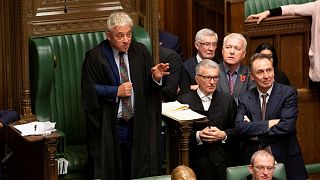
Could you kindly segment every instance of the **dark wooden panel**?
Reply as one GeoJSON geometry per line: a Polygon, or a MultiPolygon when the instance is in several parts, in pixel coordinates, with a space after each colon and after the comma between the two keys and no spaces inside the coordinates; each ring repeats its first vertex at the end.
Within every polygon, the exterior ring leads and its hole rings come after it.
{"type": "Polygon", "coordinates": [[[160,10],[161,16],[161,21],[162,25],[161,29],[169,32],[178,36],[179,36],[181,42],[183,55],[185,59],[190,57],[196,53],[196,50],[194,46],[194,38],[197,31],[203,28],[209,28],[213,30],[218,34],[219,38],[219,44],[218,48],[216,52],[221,56],[221,49],[222,41],[224,34],[224,1],[222,0],[178,0],[173,1],[171,0],[161,0],[160,2],[162,9],[160,10]]]}
{"type": "Polygon", "coordinates": [[[304,159],[306,164],[320,162],[320,154],[319,156],[320,142],[319,138],[320,136],[320,130],[319,132],[320,124],[319,119],[320,115],[319,111],[320,107],[319,105],[320,99],[320,90],[299,89],[299,113],[298,120],[296,126],[298,135],[298,139],[302,149],[304,159]]]}
{"type": "Polygon", "coordinates": [[[304,52],[305,48],[304,39],[306,38],[303,33],[295,33],[293,34],[281,35],[279,38],[279,44],[278,49],[279,49],[278,53],[279,59],[279,66],[288,76],[291,82],[291,84],[297,88],[306,88],[307,84],[306,80],[308,80],[307,66],[305,66],[306,57],[307,57],[305,53],[304,52]]]}

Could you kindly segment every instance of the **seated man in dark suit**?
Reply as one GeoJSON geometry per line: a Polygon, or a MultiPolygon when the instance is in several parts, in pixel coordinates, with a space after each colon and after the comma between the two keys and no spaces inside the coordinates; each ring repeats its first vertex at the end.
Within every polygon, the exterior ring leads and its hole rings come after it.
{"type": "Polygon", "coordinates": [[[204,115],[206,115],[209,121],[208,124],[195,124],[190,135],[190,166],[195,172],[197,176],[197,179],[204,180],[208,180],[217,179],[221,180],[226,179],[226,167],[236,165],[236,162],[239,157],[238,154],[239,153],[237,136],[234,127],[234,121],[236,113],[236,104],[232,96],[228,94],[216,91],[216,85],[219,79],[219,68],[218,64],[211,60],[202,60],[196,67],[196,74],[195,79],[200,88],[178,96],[178,101],[185,104],[188,104],[190,109],[204,115]]]}
{"type": "Polygon", "coordinates": [[[162,101],[165,102],[175,101],[177,98],[177,94],[182,94],[189,91],[190,89],[189,90],[190,85],[188,80],[187,79],[187,74],[182,61],[177,53],[170,49],[159,46],[160,63],[169,63],[170,68],[169,71],[171,73],[163,78],[162,97],[162,101]]]}
{"type": "Polygon", "coordinates": [[[267,151],[263,150],[259,150],[254,153],[251,158],[251,161],[248,167],[250,172],[252,175],[249,176],[245,179],[250,180],[275,180],[277,179],[273,177],[273,175],[275,168],[275,160],[272,154],[271,154],[267,151]]]}

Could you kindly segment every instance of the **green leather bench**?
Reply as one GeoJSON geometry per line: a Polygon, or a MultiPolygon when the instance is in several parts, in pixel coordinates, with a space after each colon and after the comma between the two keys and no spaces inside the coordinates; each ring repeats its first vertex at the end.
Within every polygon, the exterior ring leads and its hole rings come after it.
{"type": "Polygon", "coordinates": [[[315,163],[311,164],[307,164],[305,165],[307,172],[309,175],[314,174],[320,173],[320,163],[315,163]]]}
{"type": "MultiPolygon", "coordinates": [[[[84,33],[30,38],[30,85],[32,109],[40,121],[49,121],[56,122],[56,128],[61,131],[62,137],[61,141],[59,145],[57,157],[63,157],[69,161],[68,174],[59,176],[59,179],[86,178],[87,155],[86,138],[86,126],[83,111],[82,112],[80,85],[82,63],[86,52],[90,49],[94,47],[106,38],[105,32],[90,32],[84,33]]],[[[147,32],[141,26],[134,26],[133,31],[133,40],[138,41],[146,45],[151,53],[151,41],[147,32]]]]}
{"type": "Polygon", "coordinates": [[[142,178],[136,179],[134,180],[171,180],[171,175],[163,175],[161,176],[155,176],[142,178]]]}
{"type": "Polygon", "coordinates": [[[264,11],[270,9],[282,6],[282,5],[295,4],[300,4],[316,1],[314,0],[246,0],[244,5],[245,9],[245,18],[250,15],[253,14],[259,13],[264,11]]]}

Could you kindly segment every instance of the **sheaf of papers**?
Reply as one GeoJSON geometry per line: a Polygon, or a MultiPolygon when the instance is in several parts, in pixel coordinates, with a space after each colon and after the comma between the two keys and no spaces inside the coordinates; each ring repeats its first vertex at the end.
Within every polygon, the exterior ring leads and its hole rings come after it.
{"type": "Polygon", "coordinates": [[[58,165],[57,172],[58,170],[58,175],[63,174],[67,174],[68,172],[67,173],[69,162],[64,158],[60,158],[56,159],[58,165]]]}
{"type": "Polygon", "coordinates": [[[162,103],[162,115],[163,115],[176,120],[188,120],[201,119],[207,117],[200,114],[189,109],[189,105],[187,104],[181,104],[180,102],[176,101],[172,102],[162,103]]]}
{"type": "Polygon", "coordinates": [[[18,125],[13,126],[19,131],[20,131],[22,136],[37,135],[48,135],[57,130],[55,128],[55,123],[47,121],[48,122],[34,122],[18,125]]]}

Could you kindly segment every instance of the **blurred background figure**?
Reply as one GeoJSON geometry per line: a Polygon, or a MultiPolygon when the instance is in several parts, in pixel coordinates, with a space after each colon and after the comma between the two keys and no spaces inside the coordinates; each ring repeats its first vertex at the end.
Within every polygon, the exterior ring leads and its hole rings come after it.
{"type": "Polygon", "coordinates": [[[171,176],[171,180],[196,180],[196,176],[192,169],[188,167],[183,165],[180,165],[176,167],[172,172],[171,176]]]}

